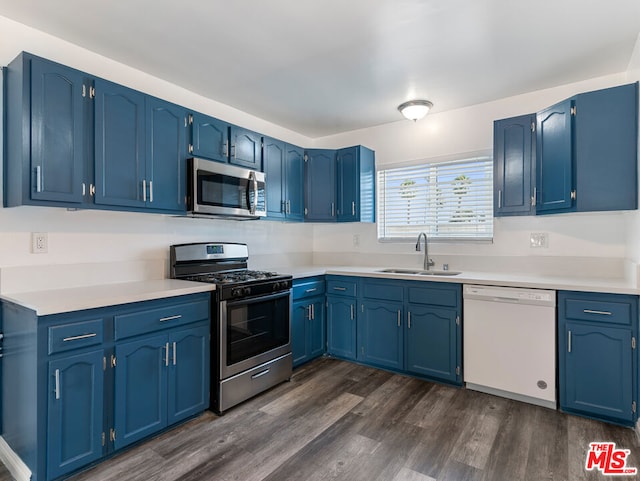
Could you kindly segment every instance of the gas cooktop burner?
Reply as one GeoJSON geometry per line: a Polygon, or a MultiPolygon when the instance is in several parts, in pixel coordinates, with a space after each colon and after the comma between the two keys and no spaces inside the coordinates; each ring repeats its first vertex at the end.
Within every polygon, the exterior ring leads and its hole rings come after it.
{"type": "Polygon", "coordinates": [[[262,280],[267,280],[283,276],[275,272],[247,270],[243,270],[227,271],[212,273],[202,274],[191,276],[184,278],[187,280],[219,284],[230,284],[239,283],[262,280]]]}

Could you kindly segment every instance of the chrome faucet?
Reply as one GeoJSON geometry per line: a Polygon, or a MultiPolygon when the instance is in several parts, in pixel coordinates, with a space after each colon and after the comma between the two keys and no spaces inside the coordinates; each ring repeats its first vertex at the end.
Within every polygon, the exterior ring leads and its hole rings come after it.
{"type": "Polygon", "coordinates": [[[435,262],[429,258],[428,251],[428,240],[427,235],[422,231],[418,236],[418,237],[415,249],[419,253],[421,250],[420,241],[423,236],[424,238],[424,259],[423,266],[424,270],[428,271],[430,267],[435,266],[435,262]]]}

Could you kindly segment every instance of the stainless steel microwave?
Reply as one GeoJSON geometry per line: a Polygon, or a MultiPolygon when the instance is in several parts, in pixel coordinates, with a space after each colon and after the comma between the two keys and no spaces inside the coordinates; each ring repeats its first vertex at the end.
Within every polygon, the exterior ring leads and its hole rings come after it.
{"type": "Polygon", "coordinates": [[[265,173],[223,163],[197,158],[192,158],[187,161],[188,169],[187,210],[191,216],[215,216],[239,219],[255,219],[266,216],[265,173]]]}

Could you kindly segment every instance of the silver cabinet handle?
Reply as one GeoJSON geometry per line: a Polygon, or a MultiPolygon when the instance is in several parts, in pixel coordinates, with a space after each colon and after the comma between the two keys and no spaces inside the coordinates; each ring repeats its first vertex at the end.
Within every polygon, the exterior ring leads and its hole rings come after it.
{"type": "Polygon", "coordinates": [[[335,203],[332,202],[331,205],[331,216],[334,217],[335,215],[335,203]]]}
{"type": "Polygon", "coordinates": [[[311,304],[306,307],[307,311],[307,319],[310,320],[312,319],[312,306],[311,304]]]}
{"type": "Polygon", "coordinates": [[[347,289],[348,288],[340,287],[333,287],[333,290],[342,291],[346,291],[347,289]]]}
{"type": "Polygon", "coordinates": [[[537,189],[535,186],[533,190],[533,195],[531,199],[531,205],[535,207],[537,202],[537,189]]]}
{"type": "Polygon", "coordinates": [[[229,144],[228,140],[226,140],[222,148],[222,155],[227,158],[229,157],[229,144]]]}
{"type": "Polygon", "coordinates": [[[266,369],[266,370],[259,373],[255,374],[251,376],[251,379],[256,379],[265,375],[269,373],[270,371],[270,369],[266,369]]]}
{"type": "Polygon", "coordinates": [[[584,313],[602,315],[606,315],[608,316],[612,315],[612,312],[606,311],[593,310],[589,309],[584,309],[583,311],[584,313]]]}
{"type": "Polygon", "coordinates": [[[350,315],[352,321],[354,318],[354,306],[352,303],[350,306],[350,315]]]}
{"type": "Polygon", "coordinates": [[[165,366],[169,367],[169,343],[168,341],[165,345],[165,366]]]}
{"type": "Polygon", "coordinates": [[[500,188],[498,191],[498,208],[499,210],[502,206],[502,192],[500,188]]]}
{"type": "Polygon", "coordinates": [[[146,202],[147,198],[146,181],[146,179],[143,179],[142,185],[143,187],[143,201],[146,202]]]}
{"type": "Polygon", "coordinates": [[[318,289],[316,288],[311,288],[306,290],[305,289],[305,293],[309,293],[314,292],[318,289]]]}
{"type": "Polygon", "coordinates": [[[411,312],[408,312],[408,329],[411,329],[411,312]]]}
{"type": "Polygon", "coordinates": [[[41,166],[37,165],[39,166],[36,166],[36,192],[40,193],[41,191],[42,193],[42,187],[41,170],[41,166]]]}
{"type": "Polygon", "coordinates": [[[356,214],[356,208],[355,201],[352,201],[352,216],[355,216],[356,214]]]}
{"type": "Polygon", "coordinates": [[[149,202],[153,203],[153,185],[152,181],[149,181],[149,202]]]}
{"type": "Polygon", "coordinates": [[[233,144],[231,146],[231,155],[232,155],[235,160],[236,158],[236,146],[237,145],[233,144]]]}
{"type": "Polygon", "coordinates": [[[401,310],[398,310],[397,313],[397,326],[400,327],[401,327],[401,310]]]}
{"type": "Polygon", "coordinates": [[[177,363],[177,344],[174,340],[173,345],[173,365],[175,366],[177,363]]]}
{"type": "Polygon", "coordinates": [[[181,315],[174,315],[172,316],[164,317],[159,319],[159,322],[165,322],[173,320],[179,319],[183,316],[181,315]]]}
{"type": "Polygon", "coordinates": [[[84,197],[86,194],[86,184],[84,183],[82,183],[82,196],[84,197]]]}
{"type": "Polygon", "coordinates": [[[58,400],[60,399],[60,373],[59,369],[56,369],[55,372],[55,399],[58,400]]]}
{"type": "Polygon", "coordinates": [[[568,332],[568,352],[571,353],[572,349],[572,338],[571,340],[572,334],[570,330],[568,332]]]}
{"type": "Polygon", "coordinates": [[[95,337],[97,336],[97,333],[89,333],[91,334],[87,334],[74,336],[63,338],[63,342],[73,341],[95,337]]]}
{"type": "Polygon", "coordinates": [[[314,320],[315,320],[315,305],[313,304],[311,304],[311,312],[312,316],[311,319],[314,320]]]}

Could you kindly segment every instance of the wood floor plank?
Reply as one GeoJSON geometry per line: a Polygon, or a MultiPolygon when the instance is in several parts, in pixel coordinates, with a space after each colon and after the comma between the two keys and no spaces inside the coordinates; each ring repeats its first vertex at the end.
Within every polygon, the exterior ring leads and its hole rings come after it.
{"type": "Polygon", "coordinates": [[[436,481],[435,478],[432,478],[421,473],[416,472],[406,468],[402,468],[395,476],[392,481],[436,481]]]}

